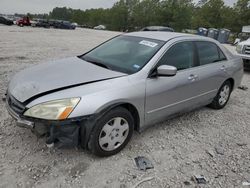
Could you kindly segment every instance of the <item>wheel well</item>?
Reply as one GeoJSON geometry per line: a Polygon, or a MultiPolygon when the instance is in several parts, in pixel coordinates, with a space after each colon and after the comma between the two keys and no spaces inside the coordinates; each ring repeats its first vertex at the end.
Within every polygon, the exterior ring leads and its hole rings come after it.
{"type": "Polygon", "coordinates": [[[234,79],[232,78],[230,78],[225,81],[230,81],[232,88],[233,91],[234,87],[234,79]]]}
{"type": "Polygon", "coordinates": [[[139,131],[140,121],[139,113],[138,112],[136,108],[136,106],[135,108],[132,104],[126,103],[125,104],[117,105],[123,107],[129,111],[133,117],[135,124],[134,130],[135,129],[137,131],[139,131]]]}
{"type": "Polygon", "coordinates": [[[113,109],[117,107],[122,107],[128,110],[131,114],[134,120],[135,124],[134,130],[135,129],[137,131],[139,131],[140,125],[140,119],[139,114],[136,108],[136,107],[129,103],[120,103],[113,105],[109,107],[102,111],[105,112],[106,112],[113,109]]]}

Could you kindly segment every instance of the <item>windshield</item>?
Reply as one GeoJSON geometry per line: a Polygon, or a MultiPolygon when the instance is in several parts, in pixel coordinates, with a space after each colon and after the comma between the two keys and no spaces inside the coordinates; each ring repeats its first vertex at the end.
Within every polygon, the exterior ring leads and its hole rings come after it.
{"type": "Polygon", "coordinates": [[[89,52],[81,57],[84,60],[97,65],[113,70],[130,74],[137,72],[145,65],[148,63],[148,62],[163,45],[165,41],[150,39],[139,37],[124,36],[120,36],[110,40],[89,52]]]}

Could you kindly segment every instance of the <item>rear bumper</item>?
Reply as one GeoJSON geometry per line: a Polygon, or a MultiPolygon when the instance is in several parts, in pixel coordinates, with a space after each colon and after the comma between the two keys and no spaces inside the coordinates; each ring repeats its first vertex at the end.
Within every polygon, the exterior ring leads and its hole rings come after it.
{"type": "Polygon", "coordinates": [[[94,117],[93,115],[74,118],[66,120],[61,121],[45,120],[34,118],[25,117],[16,113],[16,112],[12,110],[8,104],[5,105],[9,113],[16,121],[16,125],[20,127],[29,129],[39,137],[46,136],[46,144],[55,144],[59,147],[70,146],[77,146],[81,143],[82,146],[86,148],[92,128],[94,125],[93,121],[94,117]]]}

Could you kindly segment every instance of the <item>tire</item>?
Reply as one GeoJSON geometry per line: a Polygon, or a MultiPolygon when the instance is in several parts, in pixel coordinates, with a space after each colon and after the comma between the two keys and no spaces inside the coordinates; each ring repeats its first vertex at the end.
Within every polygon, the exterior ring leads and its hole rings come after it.
{"type": "Polygon", "coordinates": [[[133,133],[134,127],[134,120],[130,112],[124,108],[120,107],[118,107],[109,111],[102,116],[97,122],[92,132],[88,145],[89,150],[94,154],[101,157],[110,156],[116,154],[122,150],[127,144],[131,138],[133,133]]]}
{"type": "Polygon", "coordinates": [[[207,105],[210,107],[214,109],[221,109],[225,107],[228,102],[229,101],[232,90],[232,85],[230,81],[228,80],[224,82],[220,88],[216,96],[213,100],[211,104],[207,105]],[[223,94],[224,92],[224,96],[223,94]]]}
{"type": "Polygon", "coordinates": [[[246,71],[250,71],[250,60],[244,59],[243,60],[244,70],[246,71]]]}

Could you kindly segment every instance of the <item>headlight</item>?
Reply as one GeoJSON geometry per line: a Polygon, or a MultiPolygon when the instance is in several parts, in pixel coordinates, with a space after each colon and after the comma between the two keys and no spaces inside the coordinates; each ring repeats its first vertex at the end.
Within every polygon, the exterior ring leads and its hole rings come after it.
{"type": "Polygon", "coordinates": [[[242,53],[242,51],[243,45],[237,45],[236,50],[238,53],[242,53]]]}
{"type": "Polygon", "coordinates": [[[57,100],[39,104],[34,106],[27,110],[24,114],[26,116],[32,117],[49,120],[63,120],[67,118],[76,106],[80,100],[80,98],[68,98],[70,99],[65,99],[57,100]]]}

